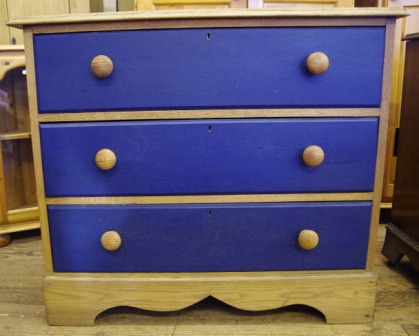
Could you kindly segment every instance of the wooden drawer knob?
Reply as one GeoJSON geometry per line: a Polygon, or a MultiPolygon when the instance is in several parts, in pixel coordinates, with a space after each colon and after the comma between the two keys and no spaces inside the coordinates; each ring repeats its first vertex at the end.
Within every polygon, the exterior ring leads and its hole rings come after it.
{"type": "Polygon", "coordinates": [[[313,145],[306,148],[303,153],[303,161],[304,161],[306,165],[313,167],[319,166],[323,161],[324,159],[324,151],[318,146],[313,145]]]}
{"type": "Polygon", "coordinates": [[[315,248],[318,244],[319,242],[319,238],[316,232],[315,232],[311,230],[305,230],[301,231],[298,238],[298,242],[300,247],[306,250],[311,250],[315,248]]]}
{"type": "Polygon", "coordinates": [[[321,74],[325,72],[328,69],[329,65],[329,61],[328,56],[321,52],[314,52],[307,58],[306,65],[309,71],[313,74],[321,74]]]}
{"type": "Polygon", "coordinates": [[[116,162],[116,156],[113,151],[112,151],[108,149],[102,149],[96,153],[95,160],[96,164],[100,169],[105,170],[109,170],[113,168],[115,166],[116,162]]]}
{"type": "Polygon", "coordinates": [[[115,231],[107,231],[102,235],[101,239],[101,243],[103,247],[107,250],[112,251],[117,250],[120,246],[122,241],[120,235],[115,231]]]}
{"type": "Polygon", "coordinates": [[[102,78],[106,77],[111,74],[111,73],[113,69],[113,65],[112,60],[108,57],[104,55],[98,55],[92,60],[91,65],[91,69],[94,74],[98,77],[102,78]]]}

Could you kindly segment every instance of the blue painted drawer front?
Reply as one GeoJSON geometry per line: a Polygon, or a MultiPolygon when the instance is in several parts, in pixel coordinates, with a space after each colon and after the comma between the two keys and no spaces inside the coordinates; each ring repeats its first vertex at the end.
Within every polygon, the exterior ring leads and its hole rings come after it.
{"type": "Polygon", "coordinates": [[[220,120],[158,121],[102,122],[45,124],[40,125],[42,153],[46,196],[167,195],[201,194],[268,193],[334,191],[372,191],[374,181],[378,123],[377,118],[291,118],[287,119],[220,120]],[[307,167],[302,160],[302,153],[309,145],[318,145],[324,149],[325,161],[318,167],[307,167]],[[112,149],[118,159],[115,167],[108,171],[103,171],[96,166],[94,159],[97,152],[104,148],[112,149]]]}
{"type": "Polygon", "coordinates": [[[385,27],[316,27],[286,28],[182,29],[51,34],[35,35],[34,40],[38,95],[38,106],[41,113],[71,111],[166,109],[285,107],[376,107],[380,106],[384,50],[385,27]],[[304,64],[308,56],[315,51],[321,51],[329,56],[330,68],[323,75],[310,75],[304,64]],[[100,54],[108,55],[115,65],[112,74],[104,79],[97,78],[90,72],[91,59],[100,54]],[[207,40],[207,33],[212,37],[207,40]]]}
{"type": "Polygon", "coordinates": [[[312,203],[198,205],[76,206],[48,206],[48,212],[54,271],[61,272],[199,272],[340,269],[363,269],[366,264],[371,208],[371,202],[346,202],[324,203],[312,203]],[[306,229],[317,231],[320,244],[313,250],[307,251],[300,248],[297,241],[299,233],[306,229]],[[110,230],[118,231],[123,242],[117,251],[107,251],[100,244],[102,234],[110,230]]]}

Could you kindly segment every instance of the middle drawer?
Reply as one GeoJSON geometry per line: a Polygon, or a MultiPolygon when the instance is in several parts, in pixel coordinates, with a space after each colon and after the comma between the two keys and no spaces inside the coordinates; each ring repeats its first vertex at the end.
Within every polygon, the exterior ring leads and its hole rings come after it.
{"type": "Polygon", "coordinates": [[[46,197],[71,196],[165,195],[233,194],[248,193],[327,192],[358,191],[372,191],[374,182],[378,125],[378,118],[280,118],[274,119],[149,121],[65,123],[41,124],[40,129],[46,197]],[[311,167],[304,163],[302,156],[305,149],[314,145],[319,146],[324,152],[324,160],[319,166],[311,167]],[[103,149],[110,149],[116,157],[116,165],[108,170],[101,170],[95,163],[96,154],[103,149]]]}

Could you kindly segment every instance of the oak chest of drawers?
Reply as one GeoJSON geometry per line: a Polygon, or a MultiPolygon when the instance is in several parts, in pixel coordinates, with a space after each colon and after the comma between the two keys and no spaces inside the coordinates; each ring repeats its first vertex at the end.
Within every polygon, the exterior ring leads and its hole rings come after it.
{"type": "Polygon", "coordinates": [[[293,304],[307,304],[321,311],[329,323],[354,323],[372,321],[377,276],[372,272],[380,201],[395,19],[406,14],[400,10],[270,11],[231,11],[218,12],[136,13],[38,18],[16,21],[11,25],[24,26],[34,147],[46,269],[44,284],[48,321],[52,324],[92,324],[98,313],[118,305],[165,311],[181,309],[211,295],[237,308],[252,310],[271,309],[293,304]]]}

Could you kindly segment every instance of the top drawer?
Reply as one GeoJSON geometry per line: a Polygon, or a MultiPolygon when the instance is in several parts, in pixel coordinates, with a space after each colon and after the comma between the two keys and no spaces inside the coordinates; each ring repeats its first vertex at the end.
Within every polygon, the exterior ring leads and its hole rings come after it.
{"type": "Polygon", "coordinates": [[[261,28],[176,29],[74,33],[35,35],[34,40],[35,62],[37,76],[38,104],[40,113],[86,111],[177,109],[315,107],[380,107],[384,49],[385,27],[334,27],[274,28],[261,28]],[[328,70],[320,75],[313,75],[306,69],[306,59],[311,53],[320,51],[327,55],[330,63],[328,70]],[[97,78],[90,69],[91,60],[98,55],[106,55],[113,61],[113,71],[107,78],[97,78]]]}

